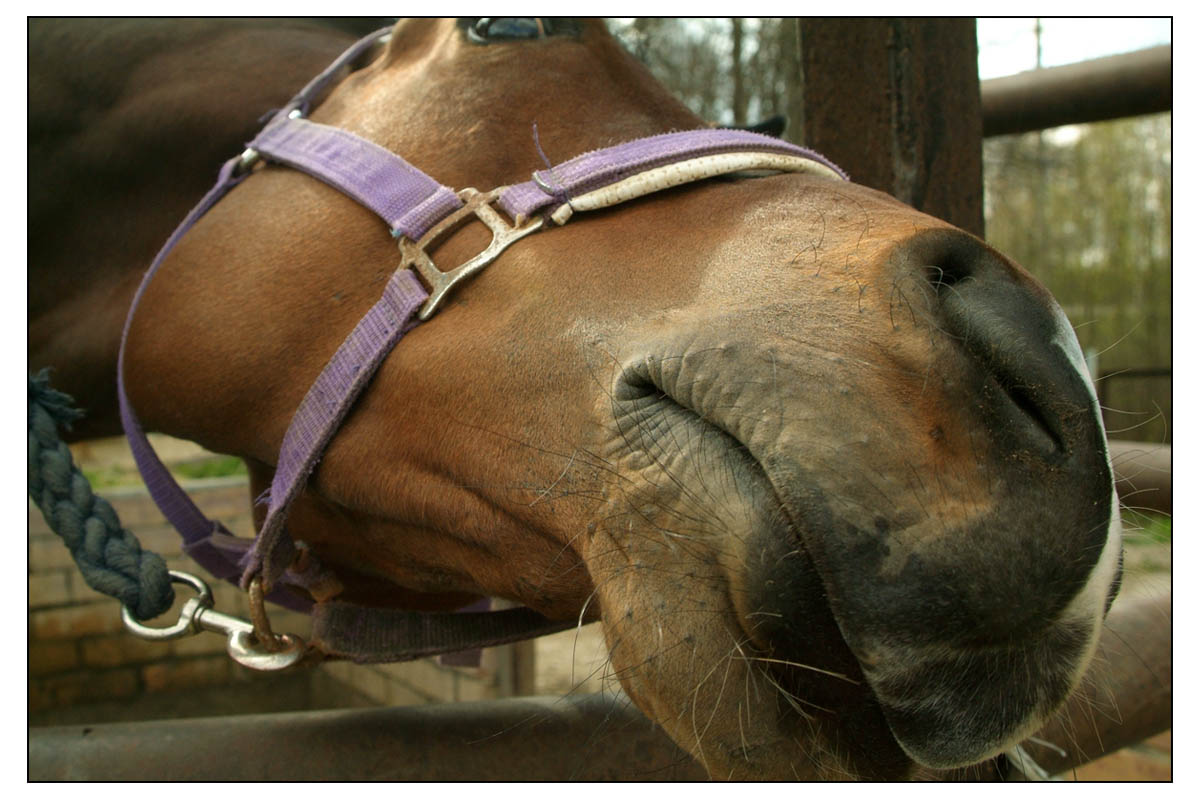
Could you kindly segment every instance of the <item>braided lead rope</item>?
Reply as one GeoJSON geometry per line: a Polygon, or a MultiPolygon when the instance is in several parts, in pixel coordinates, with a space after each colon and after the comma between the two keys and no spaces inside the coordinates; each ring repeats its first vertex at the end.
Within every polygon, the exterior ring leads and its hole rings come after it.
{"type": "Polygon", "coordinates": [[[139,620],[148,620],[169,610],[175,598],[166,565],[160,556],[143,550],[135,537],[123,527],[110,503],[94,494],[86,478],[74,463],[69,450],[58,434],[58,425],[66,426],[82,416],[69,396],[50,388],[47,370],[30,376],[28,386],[28,480],[29,494],[42,512],[50,528],[63,540],[91,589],[118,599],[139,620]]]}

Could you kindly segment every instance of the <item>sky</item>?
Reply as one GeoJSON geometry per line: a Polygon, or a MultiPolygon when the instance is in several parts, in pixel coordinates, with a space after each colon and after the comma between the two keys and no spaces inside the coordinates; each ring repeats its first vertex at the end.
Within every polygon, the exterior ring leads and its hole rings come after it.
{"type": "MultiPolygon", "coordinates": [[[[1137,18],[1042,17],[1042,66],[1055,66],[1172,43],[1172,21],[1171,17],[1137,18]]],[[[982,17],[977,19],[977,39],[979,50],[980,79],[1001,77],[1033,69],[1037,66],[1036,17],[982,17]]],[[[697,25],[698,32],[702,29],[702,23],[697,25]]]]}
{"type": "MultiPolygon", "coordinates": [[[[1172,43],[1172,19],[1164,17],[1154,18],[1042,18],[1043,66],[1055,66],[1172,43]]],[[[1036,65],[1035,17],[978,18],[977,25],[980,77],[985,80],[1034,69],[1036,65]]]]}

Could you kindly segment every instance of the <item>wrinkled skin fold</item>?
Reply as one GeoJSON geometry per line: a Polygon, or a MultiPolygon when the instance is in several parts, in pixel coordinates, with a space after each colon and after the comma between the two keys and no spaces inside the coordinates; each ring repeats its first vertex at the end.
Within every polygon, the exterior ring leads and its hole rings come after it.
{"type": "MultiPolygon", "coordinates": [[[[717,779],[891,779],[975,763],[1004,751],[1042,725],[1082,678],[1120,574],[1119,518],[1098,407],[1072,329],[1051,297],[1027,272],[973,237],[862,186],[799,174],[706,181],[577,218],[517,243],[392,352],[337,436],[293,513],[288,529],[340,578],[347,599],[419,609],[454,609],[479,596],[507,597],[555,618],[603,619],[613,670],[632,699],[717,779]]],[[[372,215],[324,184],[282,167],[264,166],[233,191],[185,238],[150,287],[131,331],[127,378],[133,402],[147,426],[245,458],[257,493],[267,485],[291,413],[338,344],[377,297],[398,259],[394,243],[372,215]]],[[[543,165],[531,132],[552,162],[635,137],[702,126],[591,20],[553,26],[544,37],[510,25],[482,44],[454,21],[416,20],[398,24],[390,41],[328,94],[311,118],[374,140],[450,187],[488,189],[523,180],[543,165]]],[[[31,365],[105,362],[114,333],[88,331],[89,348],[41,332],[31,299],[31,365]]],[[[449,267],[475,254],[483,234],[469,226],[439,248],[434,260],[449,267]]],[[[127,300],[143,265],[111,261],[105,297],[127,300]]],[[[137,105],[96,102],[95,117],[147,132],[137,105]]],[[[171,74],[154,64],[190,52],[177,46],[165,54],[148,49],[138,81],[171,74]]],[[[70,387],[84,404],[103,410],[107,395],[70,387]]]]}

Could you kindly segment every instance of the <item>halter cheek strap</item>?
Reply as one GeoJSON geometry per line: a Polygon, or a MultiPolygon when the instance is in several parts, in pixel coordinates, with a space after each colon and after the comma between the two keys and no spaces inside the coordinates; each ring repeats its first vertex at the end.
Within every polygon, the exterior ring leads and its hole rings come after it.
{"type": "MultiPolygon", "coordinates": [[[[383,30],[358,42],[273,118],[241,157],[223,165],[217,184],[180,225],[153,262],[134,298],[124,330],[118,369],[118,387],[122,420],[140,471],[163,515],[184,535],[186,552],[217,577],[231,578],[240,572],[243,586],[260,577],[267,591],[281,582],[311,589],[329,579],[309,558],[305,572],[290,569],[298,552],[285,527],[287,514],[348,411],[390,351],[406,332],[431,316],[452,286],[490,263],[511,243],[552,223],[565,224],[574,213],[605,207],[684,183],[743,170],[803,171],[845,181],[845,173],[816,153],[757,133],[707,129],[663,134],[588,153],[534,175],[531,181],[482,194],[470,189],[455,193],[387,150],[350,133],[301,118],[313,98],[346,65],[387,34],[383,30]],[[343,342],[304,397],[284,436],[262,529],[254,542],[232,536],[223,526],[207,519],[173,480],[146,440],[124,388],[124,353],[130,325],[145,288],[168,253],[199,217],[249,174],[248,167],[261,158],[304,171],[347,194],[380,216],[400,243],[402,259],[380,298],[343,342]],[[425,253],[433,238],[467,212],[492,226],[495,236],[489,248],[457,269],[441,272],[425,253]],[[494,202],[516,222],[510,226],[490,204],[494,202]],[[426,277],[428,291],[416,275],[426,277]]],[[[314,639],[325,652],[365,661],[394,661],[518,640],[573,626],[574,621],[550,621],[525,608],[489,613],[425,614],[362,608],[343,603],[319,603],[314,612],[314,639]]],[[[269,598],[290,607],[308,606],[289,592],[273,592],[269,598]]]]}
{"type": "MultiPolygon", "coordinates": [[[[151,446],[128,398],[124,380],[126,351],[131,323],[145,290],[167,256],[179,241],[207,211],[248,175],[247,157],[229,159],[220,169],[216,183],[183,220],[154,258],[135,294],[123,329],[118,359],[117,385],[120,416],[135,462],[151,496],[165,517],[181,535],[185,552],[215,577],[234,580],[244,572],[240,564],[251,543],[233,535],[220,523],[207,518],[172,477],[151,446]]],[[[295,110],[305,112],[313,99],[340,75],[341,71],[390,33],[389,29],[381,29],[359,40],[309,83],[277,116],[283,117],[295,110]]],[[[290,576],[288,582],[306,589],[326,579],[317,569],[312,568],[290,576]]],[[[284,606],[298,610],[308,610],[312,604],[289,592],[273,592],[270,599],[284,606]]]]}
{"type": "Polygon", "coordinates": [[[272,121],[251,143],[249,148],[271,161],[300,170],[331,185],[380,216],[394,233],[416,240],[436,223],[460,207],[461,202],[455,193],[384,148],[345,131],[296,117],[286,117],[272,121]]]}

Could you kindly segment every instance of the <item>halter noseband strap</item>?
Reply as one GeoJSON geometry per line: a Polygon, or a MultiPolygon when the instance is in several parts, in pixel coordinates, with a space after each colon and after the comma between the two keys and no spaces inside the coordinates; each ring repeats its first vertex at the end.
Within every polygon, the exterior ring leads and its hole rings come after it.
{"type": "MultiPolygon", "coordinates": [[[[291,569],[297,551],[284,526],[287,513],[350,408],[392,348],[406,332],[430,316],[454,283],[489,264],[508,244],[552,222],[562,225],[575,213],[600,208],[683,183],[742,170],[806,171],[845,180],[843,171],[814,152],[752,132],[708,129],[662,134],[587,153],[555,167],[534,173],[531,181],[481,194],[468,189],[456,194],[388,150],[347,132],[300,118],[313,99],[347,65],[388,34],[385,29],[360,40],[276,114],[243,155],[224,164],[217,183],[177,229],[154,260],[134,298],[124,330],[118,366],[118,389],[122,420],[137,463],[153,499],[185,539],[185,551],[217,577],[231,578],[240,571],[243,586],[260,575],[267,590],[281,582],[309,588],[326,581],[319,568],[291,569]],[[244,179],[259,157],[303,171],[339,189],[381,217],[399,240],[404,258],[379,299],[341,345],[304,397],[285,434],[270,492],[266,519],[256,541],[238,538],[205,517],[171,477],[146,440],[124,387],[124,352],[133,315],[149,281],[182,235],[232,187],[244,179]],[[423,248],[456,214],[475,213],[494,229],[493,244],[473,260],[447,273],[434,268],[423,248]],[[510,227],[490,205],[493,201],[516,222],[510,227]],[[414,270],[428,279],[433,295],[422,285],[414,270]]],[[[569,627],[575,623],[550,621],[525,608],[490,613],[418,614],[323,602],[314,610],[314,638],[324,652],[363,661],[395,661],[518,640],[569,627]]],[[[275,591],[270,599],[290,607],[308,606],[290,593],[275,591]]]]}

